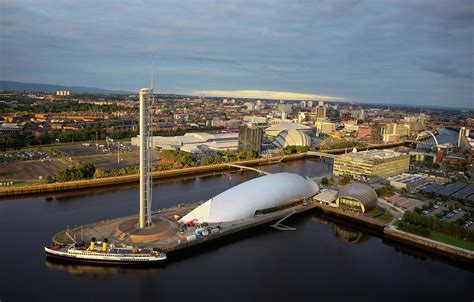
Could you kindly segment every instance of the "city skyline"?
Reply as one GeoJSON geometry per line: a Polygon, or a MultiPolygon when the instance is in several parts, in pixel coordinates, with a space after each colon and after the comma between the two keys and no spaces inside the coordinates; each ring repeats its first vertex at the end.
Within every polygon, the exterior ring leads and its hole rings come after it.
{"type": "Polygon", "coordinates": [[[148,82],[150,55],[156,53],[157,91],[164,93],[197,94],[201,91],[219,92],[221,96],[236,97],[246,91],[261,92],[252,97],[263,98],[265,94],[283,92],[356,102],[450,106],[472,108],[473,100],[473,9],[467,0],[445,3],[422,2],[417,4],[397,2],[396,9],[384,4],[367,1],[337,1],[313,3],[302,1],[290,4],[279,1],[254,3],[249,1],[231,1],[216,4],[208,1],[178,4],[167,1],[155,2],[140,1],[102,2],[98,4],[66,2],[59,5],[51,1],[43,1],[41,6],[27,1],[2,2],[2,71],[0,79],[27,82],[88,86],[131,91],[136,91],[148,82]]]}

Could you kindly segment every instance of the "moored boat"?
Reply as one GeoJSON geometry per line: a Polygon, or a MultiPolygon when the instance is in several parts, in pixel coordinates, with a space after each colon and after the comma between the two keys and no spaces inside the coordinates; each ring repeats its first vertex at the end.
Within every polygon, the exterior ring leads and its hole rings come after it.
{"type": "Polygon", "coordinates": [[[89,246],[83,244],[81,245],[76,244],[67,246],[54,244],[48,247],[43,247],[47,256],[75,262],[83,262],[101,264],[121,265],[155,263],[163,262],[166,258],[166,254],[162,252],[151,249],[128,246],[116,246],[113,244],[108,245],[107,239],[96,244],[95,238],[92,238],[89,246]]]}

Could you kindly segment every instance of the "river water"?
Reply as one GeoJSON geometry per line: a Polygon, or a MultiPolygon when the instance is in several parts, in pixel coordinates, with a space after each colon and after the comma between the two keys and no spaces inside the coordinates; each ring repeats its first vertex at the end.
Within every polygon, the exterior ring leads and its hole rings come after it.
{"type": "MultiPolygon", "coordinates": [[[[443,144],[448,143],[457,146],[458,138],[459,133],[456,131],[444,128],[440,128],[439,130],[438,128],[438,134],[435,135],[438,142],[438,144],[443,144]]],[[[435,141],[434,140],[430,135],[426,140],[423,141],[423,145],[434,145],[435,141]]]]}
{"type": "MultiPolygon", "coordinates": [[[[421,259],[399,251],[381,239],[356,230],[349,226],[337,225],[313,214],[290,219],[285,223],[298,229],[292,233],[264,227],[241,236],[189,252],[173,258],[163,267],[134,269],[61,264],[45,260],[42,248],[55,232],[68,226],[84,224],[138,212],[138,191],[135,186],[104,192],[86,193],[74,196],[57,196],[48,202],[44,197],[0,202],[0,281],[0,301],[6,301],[167,301],[388,301],[415,300],[471,301],[474,297],[474,274],[466,269],[427,258],[421,259]]],[[[230,187],[256,176],[254,172],[246,172],[161,183],[154,187],[154,209],[171,206],[178,203],[204,200],[230,187]]],[[[271,172],[286,171],[315,176],[331,172],[331,166],[316,160],[303,160],[263,168],[271,172]]]]}

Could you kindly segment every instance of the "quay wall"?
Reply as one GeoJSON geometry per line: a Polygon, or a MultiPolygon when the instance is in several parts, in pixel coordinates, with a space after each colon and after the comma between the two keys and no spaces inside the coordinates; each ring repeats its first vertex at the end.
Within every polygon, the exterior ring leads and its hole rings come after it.
{"type": "Polygon", "coordinates": [[[388,239],[400,242],[404,244],[408,244],[427,251],[433,253],[458,260],[462,259],[466,262],[470,263],[470,265],[474,265],[474,252],[436,241],[409,233],[401,231],[392,226],[389,226],[384,229],[384,236],[388,239]]]}
{"type": "Polygon", "coordinates": [[[205,244],[209,244],[214,242],[217,240],[226,238],[247,232],[263,226],[268,225],[290,214],[294,217],[313,211],[315,208],[313,203],[306,206],[298,205],[289,209],[279,212],[265,215],[265,216],[250,220],[246,222],[238,224],[234,226],[228,227],[225,230],[218,233],[209,235],[192,241],[186,241],[165,250],[166,253],[172,253],[185,252],[188,248],[193,247],[201,246],[205,244]]]}
{"type": "Polygon", "coordinates": [[[382,233],[387,224],[370,217],[365,216],[347,211],[340,210],[340,209],[327,206],[320,204],[316,204],[315,207],[317,212],[330,216],[342,221],[347,222],[367,228],[367,227],[373,229],[382,233]]]}
{"type": "Polygon", "coordinates": [[[376,232],[368,232],[373,236],[378,236],[391,241],[399,242],[406,246],[410,246],[431,254],[435,254],[443,258],[447,258],[464,263],[466,263],[472,266],[474,263],[474,252],[454,246],[446,244],[399,230],[394,227],[372,218],[319,204],[315,204],[314,206],[316,213],[322,213],[332,218],[336,223],[341,222],[341,223],[348,222],[357,226],[375,231],[376,232]]]}
{"type": "MultiPolygon", "coordinates": [[[[0,188],[0,199],[12,197],[18,197],[36,195],[42,195],[50,193],[57,193],[75,191],[86,189],[107,187],[127,184],[138,183],[139,179],[139,174],[133,174],[133,175],[83,180],[60,183],[42,184],[27,186],[20,186],[4,187],[0,188]]],[[[158,180],[176,178],[193,175],[198,175],[213,172],[221,173],[228,171],[238,171],[239,168],[231,167],[225,164],[213,164],[215,165],[202,166],[177,169],[153,172],[153,179],[158,180]]],[[[301,160],[309,157],[304,153],[292,155],[241,161],[231,163],[238,165],[252,167],[262,165],[278,163],[285,161],[301,160]]]]}

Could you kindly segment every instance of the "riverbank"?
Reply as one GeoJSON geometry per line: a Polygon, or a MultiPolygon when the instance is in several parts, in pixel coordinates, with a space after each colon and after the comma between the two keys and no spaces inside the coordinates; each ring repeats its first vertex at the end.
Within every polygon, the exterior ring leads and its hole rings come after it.
{"type": "MultiPolygon", "coordinates": [[[[78,191],[86,189],[110,187],[127,184],[138,183],[139,179],[139,174],[132,175],[84,180],[59,183],[44,184],[28,186],[4,187],[0,188],[0,199],[15,197],[43,195],[53,193],[58,193],[78,191]]],[[[215,165],[202,166],[177,169],[153,172],[152,176],[154,180],[170,179],[188,176],[197,176],[210,173],[225,173],[239,170],[239,168],[233,167],[227,164],[213,164],[215,165]]],[[[311,157],[303,153],[292,155],[235,162],[230,164],[250,167],[279,163],[286,161],[300,160],[311,157]]]]}
{"type": "MultiPolygon", "coordinates": [[[[0,187],[0,200],[10,198],[15,198],[27,196],[40,196],[55,193],[73,192],[88,189],[96,189],[138,183],[139,179],[139,174],[133,174],[133,175],[83,180],[59,183],[29,185],[5,187],[0,187]]],[[[198,176],[211,173],[222,173],[238,171],[239,168],[229,166],[229,164],[251,167],[263,165],[276,164],[284,162],[312,158],[319,158],[323,156],[306,153],[287,155],[234,162],[223,164],[218,164],[153,172],[153,179],[158,180],[194,176],[198,176]]],[[[369,150],[376,149],[385,149],[403,146],[404,142],[390,144],[374,145],[368,147],[369,150]]],[[[346,149],[335,149],[333,150],[325,150],[319,152],[330,154],[342,154],[346,152],[346,149]]]]}
{"type": "Polygon", "coordinates": [[[415,235],[399,230],[394,226],[388,223],[384,223],[375,219],[334,208],[323,205],[318,205],[314,208],[319,212],[334,218],[339,222],[346,221],[362,227],[371,229],[385,239],[398,242],[406,246],[410,246],[414,248],[422,250],[429,254],[435,254],[440,257],[445,257],[468,265],[472,267],[474,263],[474,252],[427,238],[415,235]]]}

